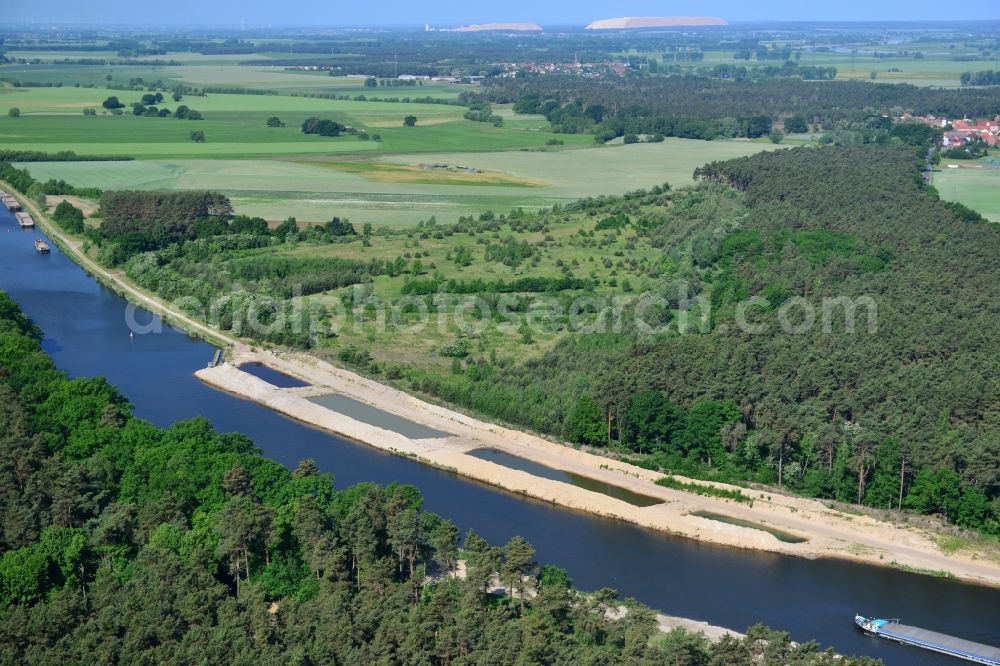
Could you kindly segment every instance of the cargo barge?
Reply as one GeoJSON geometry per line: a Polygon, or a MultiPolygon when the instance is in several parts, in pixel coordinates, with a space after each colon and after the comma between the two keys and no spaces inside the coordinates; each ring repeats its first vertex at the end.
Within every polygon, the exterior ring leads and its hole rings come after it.
{"type": "Polygon", "coordinates": [[[987,645],[901,623],[896,619],[890,620],[884,619],[868,618],[857,614],[854,620],[857,627],[866,634],[937,652],[976,663],[994,666],[1000,666],[1000,648],[987,645]]]}
{"type": "Polygon", "coordinates": [[[22,210],[21,206],[18,200],[9,194],[0,192],[0,201],[7,210],[11,212],[17,212],[22,210]]]}

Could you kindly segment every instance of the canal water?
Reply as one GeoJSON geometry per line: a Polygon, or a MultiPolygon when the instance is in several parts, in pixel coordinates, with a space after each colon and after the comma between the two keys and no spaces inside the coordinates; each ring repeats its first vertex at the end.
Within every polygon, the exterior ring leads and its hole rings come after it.
{"type": "Polygon", "coordinates": [[[483,448],[469,451],[467,455],[499,465],[531,474],[538,477],[562,482],[612,497],[639,507],[646,507],[664,503],[663,499],[633,492],[620,486],[606,483],[592,478],[553,468],[531,460],[492,448],[483,448]]]}
{"type": "MultiPolygon", "coordinates": [[[[881,657],[887,664],[902,666],[956,663],[950,658],[860,635],[853,626],[854,613],[902,619],[905,623],[1000,646],[1000,591],[942,579],[842,561],[803,559],[711,546],[555,507],[496,489],[312,429],[258,405],[206,387],[191,374],[212,360],[213,347],[165,325],[162,332],[130,337],[124,300],[99,284],[53,245],[51,255],[37,255],[31,243],[41,232],[16,230],[12,216],[0,209],[0,285],[45,332],[44,347],[61,369],[73,376],[104,375],[130,399],[137,415],[161,426],[200,415],[208,416],[219,431],[241,431],[251,437],[268,457],[292,468],[303,458],[313,457],[322,470],[332,472],[339,487],[365,481],[417,484],[426,499],[426,507],[499,544],[519,533],[536,546],[540,561],[564,567],[582,590],[610,587],[664,612],[738,629],[760,622],[789,631],[799,641],[814,639],[841,652],[881,657]]],[[[152,315],[142,312],[135,316],[142,322],[156,322],[152,315]]]]}

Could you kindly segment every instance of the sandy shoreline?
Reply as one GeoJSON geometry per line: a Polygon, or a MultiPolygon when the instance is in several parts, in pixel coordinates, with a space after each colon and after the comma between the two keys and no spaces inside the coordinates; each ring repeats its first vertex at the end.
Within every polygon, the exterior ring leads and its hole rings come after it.
{"type": "MultiPolygon", "coordinates": [[[[381,449],[420,460],[506,490],[597,515],[623,520],[640,526],[721,545],[808,557],[834,557],[930,572],[942,572],[963,580],[1000,588],[1000,563],[962,553],[948,555],[938,548],[931,533],[918,527],[896,525],[865,516],[838,512],[815,500],[752,491],[753,506],[656,486],[657,473],[559,445],[536,436],[484,422],[431,403],[301,353],[282,353],[254,350],[241,341],[173,309],[157,297],[129,283],[121,272],[107,270],[83,254],[80,242],[65,236],[30,199],[17,195],[51,240],[104,285],[186,330],[230,349],[228,363],[196,373],[200,379],[215,387],[255,401],[304,422],[381,449]],[[663,498],[664,504],[641,508],[598,493],[498,465],[464,454],[476,448],[493,448],[551,467],[619,486],[633,492],[663,498]],[[309,402],[306,398],[327,393],[338,393],[453,436],[443,439],[411,440],[398,434],[363,423],[309,402]],[[311,388],[279,389],[235,367],[245,362],[260,362],[312,384],[311,388]],[[693,516],[694,511],[706,511],[748,521],[807,538],[805,543],[785,543],[762,531],[693,516]]],[[[17,194],[7,183],[0,183],[0,187],[17,194]]]]}
{"type": "Polygon", "coordinates": [[[834,511],[820,501],[742,489],[754,499],[752,506],[654,485],[661,474],[564,446],[530,434],[488,423],[434,404],[301,353],[254,350],[240,343],[231,347],[225,364],[196,372],[197,377],[216,388],[253,400],[285,415],[379,449],[407,456],[488,484],[554,504],[677,535],[727,546],[807,557],[835,557],[917,570],[945,572],[960,579],[1000,587],[1000,566],[996,562],[940,552],[930,533],[916,527],[898,526],[869,517],[834,511]],[[642,507],[602,494],[500,465],[466,454],[480,448],[496,449],[532,462],[664,500],[660,505],[642,507]],[[398,433],[366,423],[315,404],[308,398],[333,392],[449,435],[432,439],[410,439],[398,433]],[[244,363],[260,363],[309,383],[308,387],[280,389],[238,368],[244,363]],[[708,512],[786,532],[808,540],[801,543],[786,543],[762,530],[733,525],[697,516],[694,512],[708,512]]]}

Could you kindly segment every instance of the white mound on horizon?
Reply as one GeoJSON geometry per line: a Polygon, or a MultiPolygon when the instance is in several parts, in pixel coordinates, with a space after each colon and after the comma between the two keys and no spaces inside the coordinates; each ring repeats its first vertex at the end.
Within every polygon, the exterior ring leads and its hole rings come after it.
{"type": "Polygon", "coordinates": [[[460,32],[483,31],[541,31],[542,27],[535,23],[524,23],[512,22],[510,23],[496,23],[476,24],[457,28],[453,31],[460,32]]]}
{"type": "Polygon", "coordinates": [[[629,29],[651,28],[681,26],[703,26],[728,25],[726,20],[715,17],[685,17],[624,17],[598,20],[589,24],[585,29],[592,30],[629,29]]]}

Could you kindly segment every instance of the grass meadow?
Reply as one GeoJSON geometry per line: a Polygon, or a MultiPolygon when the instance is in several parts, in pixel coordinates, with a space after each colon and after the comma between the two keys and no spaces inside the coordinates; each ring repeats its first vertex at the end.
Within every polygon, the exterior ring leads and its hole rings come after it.
{"type": "Polygon", "coordinates": [[[968,168],[963,167],[958,169],[943,168],[934,174],[934,184],[942,199],[959,202],[977,211],[992,222],[1000,223],[1000,169],[968,168]]]}
{"type": "Polygon", "coordinates": [[[85,155],[128,155],[140,159],[253,157],[319,155],[330,153],[408,153],[436,151],[500,151],[542,147],[551,139],[560,138],[569,145],[591,144],[592,137],[558,135],[539,129],[539,121],[530,119],[499,128],[462,119],[464,108],[451,105],[338,100],[272,95],[213,94],[187,97],[176,103],[169,99],[159,106],[173,110],[181,103],[201,112],[205,120],[196,121],[103,114],[101,104],[111,94],[127,105],[139,100],[141,93],[95,88],[4,88],[0,98],[0,140],[7,148],[45,151],[72,150],[85,155]],[[324,117],[381,135],[382,142],[364,141],[350,135],[333,138],[302,134],[298,127],[309,116],[324,117]],[[269,116],[277,116],[285,122],[285,128],[270,128],[264,123],[269,116]],[[188,136],[194,129],[205,133],[206,143],[193,143],[188,136]],[[411,114],[418,118],[417,127],[403,128],[403,118],[411,114]],[[19,107],[21,118],[7,118],[6,109],[19,107]],[[97,116],[83,116],[84,108],[100,109],[97,116]]]}
{"type": "Polygon", "coordinates": [[[535,208],[568,203],[582,197],[615,194],[668,182],[676,188],[690,183],[694,168],[706,162],[757,153],[774,145],[742,141],[710,142],[670,138],[661,143],[563,149],[554,151],[454,152],[415,155],[353,156],[349,163],[344,157],[291,159],[144,160],[131,162],[69,162],[24,164],[37,179],[60,178],[77,185],[116,189],[215,189],[229,194],[239,212],[279,220],[292,215],[302,221],[319,222],[336,215],[374,224],[411,225],[433,216],[443,222],[486,210],[505,211],[516,207],[535,208]],[[419,171],[420,163],[438,163],[482,169],[484,181],[460,182],[460,174],[419,171]],[[416,174],[439,182],[415,182],[394,176],[405,166],[404,174],[416,174]]]}

